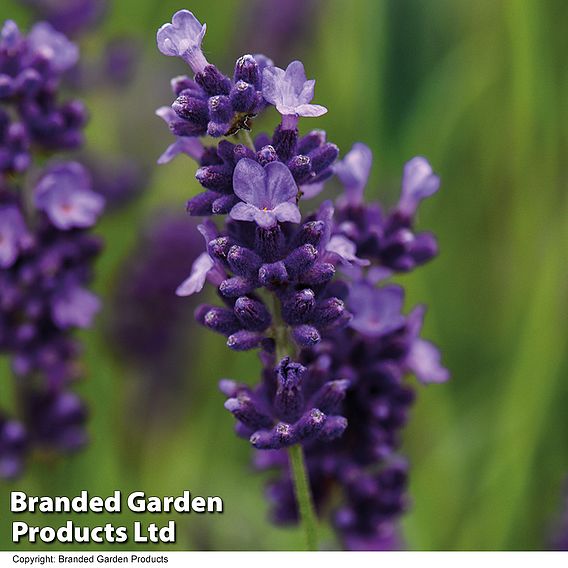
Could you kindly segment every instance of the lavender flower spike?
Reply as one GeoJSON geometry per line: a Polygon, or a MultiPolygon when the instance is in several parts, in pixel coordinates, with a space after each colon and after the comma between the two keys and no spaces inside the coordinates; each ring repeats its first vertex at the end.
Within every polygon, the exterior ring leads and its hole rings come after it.
{"type": "Polygon", "coordinates": [[[233,175],[233,186],[235,194],[244,201],[237,204],[232,208],[230,215],[233,219],[243,221],[254,221],[261,227],[267,229],[276,226],[278,221],[300,223],[301,215],[295,201],[298,189],[290,171],[285,165],[279,162],[271,162],[263,167],[257,162],[251,159],[245,158],[238,162],[233,175]]]}
{"type": "Polygon", "coordinates": [[[294,117],[287,122],[293,123],[297,117],[319,117],[327,112],[326,108],[319,105],[309,104],[313,98],[314,94],[315,80],[307,80],[303,64],[299,61],[294,61],[288,65],[286,71],[277,67],[269,67],[263,70],[263,81],[262,92],[265,100],[274,105],[283,117],[294,117]]]}
{"type": "Polygon", "coordinates": [[[158,48],[164,55],[180,57],[187,62],[195,73],[199,73],[204,70],[208,63],[201,50],[201,44],[206,31],[206,24],[201,24],[189,10],[180,10],[173,15],[172,22],[162,25],[157,32],[157,42],[158,48]]]}

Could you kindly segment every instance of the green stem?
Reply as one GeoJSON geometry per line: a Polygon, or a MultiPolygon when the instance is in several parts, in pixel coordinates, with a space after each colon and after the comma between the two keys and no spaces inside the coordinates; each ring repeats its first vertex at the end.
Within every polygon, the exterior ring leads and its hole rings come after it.
{"type": "Polygon", "coordinates": [[[309,484],[309,480],[305,464],[302,445],[297,444],[289,448],[289,455],[296,498],[300,514],[301,524],[305,532],[306,544],[309,551],[317,551],[317,521],[309,484]]]}
{"type": "Polygon", "coordinates": [[[239,130],[239,135],[242,135],[243,138],[245,143],[248,147],[254,151],[256,151],[255,146],[253,140],[249,131],[244,129],[239,130]]]}
{"type": "MultiPolygon", "coordinates": [[[[300,522],[305,534],[307,549],[311,551],[317,551],[317,519],[314,508],[308,473],[306,468],[301,443],[289,447],[289,457],[295,494],[300,516],[300,522]]],[[[273,323],[272,331],[275,343],[276,357],[277,363],[287,356],[295,357],[296,349],[290,339],[288,327],[282,317],[278,298],[272,293],[273,323]]]]}

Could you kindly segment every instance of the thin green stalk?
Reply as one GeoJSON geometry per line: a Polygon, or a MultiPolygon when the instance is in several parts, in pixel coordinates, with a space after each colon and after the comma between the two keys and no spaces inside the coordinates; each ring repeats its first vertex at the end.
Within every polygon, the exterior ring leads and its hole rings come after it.
{"type": "MultiPolygon", "coordinates": [[[[305,534],[307,549],[311,551],[317,550],[317,518],[314,509],[308,475],[304,460],[302,444],[297,444],[289,448],[289,457],[295,494],[300,515],[300,522],[305,534]]],[[[282,318],[281,311],[278,298],[272,293],[273,322],[272,333],[275,342],[276,360],[278,361],[287,356],[294,356],[296,349],[290,340],[288,328],[282,318]]]]}
{"type": "Polygon", "coordinates": [[[289,448],[289,456],[294,486],[295,494],[300,514],[301,523],[305,533],[307,549],[311,551],[317,551],[317,520],[313,503],[303,452],[303,448],[299,443],[289,448]]]}

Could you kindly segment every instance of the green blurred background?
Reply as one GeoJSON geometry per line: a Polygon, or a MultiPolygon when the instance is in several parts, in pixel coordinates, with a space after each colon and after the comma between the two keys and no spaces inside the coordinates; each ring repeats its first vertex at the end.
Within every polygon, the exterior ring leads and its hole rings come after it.
{"type": "MultiPolygon", "coordinates": [[[[568,175],[566,170],[568,78],[568,4],[562,0],[351,0],[324,0],[306,14],[308,35],[290,35],[287,57],[302,57],[309,77],[317,78],[316,102],[326,105],[330,112],[318,121],[305,119],[301,128],[323,127],[345,153],[357,139],[371,146],[376,156],[368,196],[394,203],[403,162],[417,154],[426,155],[444,180],[440,193],[423,206],[418,226],[437,232],[442,252],[437,260],[401,279],[408,291],[407,308],[420,301],[429,305],[425,335],[439,344],[454,378],[444,386],[421,387],[403,442],[412,467],[410,492],[413,504],[401,525],[409,549],[540,549],[548,547],[549,534],[562,505],[562,486],[568,471],[568,366],[566,326],[568,322],[568,175]]],[[[233,435],[233,422],[215,385],[222,375],[253,382],[259,369],[255,356],[230,353],[221,338],[187,324],[186,387],[176,401],[181,413],[165,408],[162,418],[149,420],[131,401],[138,373],[119,361],[110,348],[105,323],[111,317],[109,301],[96,329],[84,334],[87,378],[78,388],[91,407],[90,444],[81,454],[62,460],[34,460],[23,479],[0,488],[0,548],[11,548],[8,491],[19,488],[33,494],[75,494],[84,488],[98,495],[139,490],[156,495],[177,494],[186,488],[199,495],[222,495],[226,510],[222,516],[185,515],[178,523],[177,549],[298,549],[304,544],[299,530],[277,528],[268,522],[262,475],[251,471],[248,445],[233,435]]],[[[97,266],[96,291],[109,300],[125,262],[145,223],[166,205],[182,211],[186,199],[198,191],[191,160],[179,158],[167,166],[152,166],[171,140],[166,127],[154,114],[155,107],[170,103],[169,77],[185,72],[183,62],[160,56],[155,46],[155,30],[179,8],[190,8],[208,27],[205,45],[208,58],[229,72],[240,53],[256,51],[255,34],[245,25],[253,2],[116,0],[102,26],[82,42],[84,56],[94,58],[108,39],[120,33],[141,41],[137,77],[127,90],[99,89],[84,95],[92,116],[87,132],[89,147],[104,152],[122,151],[144,162],[152,174],[147,192],[130,206],[105,217],[98,230],[108,245],[97,266]]],[[[1,1],[0,20],[10,17],[26,28],[31,14],[16,0],[1,1]]],[[[77,524],[105,524],[104,515],[76,515],[77,524]]],[[[2,389],[11,381],[8,362],[0,362],[2,389]]],[[[28,522],[41,525],[50,519],[34,514],[28,522]]],[[[325,533],[325,547],[337,547],[331,533],[325,533]]],[[[123,515],[115,524],[129,524],[134,517],[123,515]]],[[[289,62],[276,56],[279,67],[289,62]]]]}

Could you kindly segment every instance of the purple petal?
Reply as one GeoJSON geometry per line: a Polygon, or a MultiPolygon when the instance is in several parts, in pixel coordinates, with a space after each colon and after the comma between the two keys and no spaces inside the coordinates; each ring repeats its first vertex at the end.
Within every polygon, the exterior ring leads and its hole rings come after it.
{"type": "Polygon", "coordinates": [[[301,220],[301,214],[296,204],[289,202],[278,204],[274,209],[273,212],[277,219],[281,222],[286,222],[299,223],[301,220]]]}
{"type": "Polygon", "coordinates": [[[52,167],[41,177],[35,189],[35,203],[37,207],[45,212],[52,223],[61,230],[67,230],[73,228],[86,228],[94,225],[104,206],[104,198],[90,189],[90,178],[85,168],[76,162],[66,162],[52,167]]]}
{"type": "Polygon", "coordinates": [[[370,260],[362,259],[356,256],[356,244],[341,234],[332,236],[327,245],[325,250],[345,263],[354,263],[363,266],[369,266],[370,260]]]}
{"type": "Polygon", "coordinates": [[[404,296],[403,288],[395,285],[391,285],[380,288],[376,288],[366,281],[362,281],[353,285],[349,295],[349,309],[353,316],[349,326],[361,333],[371,337],[378,337],[392,332],[404,326],[405,320],[401,313],[404,296]]]}
{"type": "Polygon", "coordinates": [[[343,159],[336,164],[334,169],[336,174],[345,188],[347,201],[352,204],[360,203],[364,189],[368,180],[372,164],[372,153],[369,147],[361,143],[356,143],[343,159]]]}
{"type": "Polygon", "coordinates": [[[323,115],[327,113],[327,108],[323,106],[319,105],[311,104],[302,104],[295,107],[295,112],[298,116],[307,117],[318,117],[323,115]]]}
{"type": "Polygon", "coordinates": [[[17,48],[22,39],[21,33],[16,23],[12,20],[6,20],[3,25],[0,31],[0,40],[6,50],[10,51],[17,48]]]}
{"type": "Polygon", "coordinates": [[[240,221],[253,221],[255,218],[256,212],[260,210],[256,206],[242,202],[239,202],[233,206],[229,214],[232,219],[240,221]]]}
{"type": "Polygon", "coordinates": [[[194,261],[190,275],[176,290],[176,295],[181,296],[189,296],[202,290],[207,279],[208,274],[214,268],[214,261],[209,256],[207,252],[204,252],[194,261]]]}
{"type": "Polygon", "coordinates": [[[268,229],[272,228],[277,224],[277,220],[274,211],[270,210],[262,210],[255,208],[253,221],[254,220],[257,225],[263,228],[268,229]]]}
{"type": "Polygon", "coordinates": [[[262,85],[262,93],[266,101],[274,105],[277,105],[280,98],[281,85],[283,82],[285,77],[285,73],[281,68],[270,66],[264,69],[262,73],[263,80],[262,85]]]}
{"type": "Polygon", "coordinates": [[[310,199],[318,195],[323,190],[325,186],[324,182],[316,182],[316,183],[301,185],[300,189],[302,193],[302,199],[310,199]]]}
{"type": "Polygon", "coordinates": [[[248,158],[244,158],[238,161],[233,174],[233,189],[235,194],[246,203],[253,205],[259,208],[265,207],[266,181],[267,173],[263,167],[257,162],[248,158]]]}
{"type": "Polygon", "coordinates": [[[449,371],[441,365],[440,360],[441,356],[439,351],[431,342],[419,339],[413,342],[411,349],[406,359],[406,364],[421,382],[426,383],[441,383],[447,381],[450,376],[449,371]]]}
{"type": "Polygon", "coordinates": [[[440,184],[440,180],[438,176],[434,174],[430,165],[426,159],[422,157],[416,157],[405,164],[402,183],[402,192],[398,207],[400,211],[408,215],[413,215],[421,201],[438,191],[440,184]]]}
{"type": "Polygon", "coordinates": [[[306,81],[306,76],[304,66],[301,61],[295,60],[290,63],[287,68],[285,72],[285,79],[288,83],[292,85],[297,94],[300,93],[306,81]]]}
{"type": "Polygon", "coordinates": [[[298,188],[288,167],[282,163],[275,161],[267,164],[264,169],[266,173],[266,192],[267,200],[261,204],[263,208],[273,209],[278,205],[289,201],[295,199],[298,193],[298,188]]]}
{"type": "Polygon", "coordinates": [[[253,54],[253,57],[256,62],[261,73],[262,74],[264,69],[269,67],[273,67],[274,63],[272,59],[268,58],[267,56],[263,54],[257,53],[258,54],[253,54]]]}
{"type": "Polygon", "coordinates": [[[28,35],[28,42],[32,51],[42,56],[49,61],[52,68],[56,71],[61,73],[69,69],[75,65],[79,58],[79,51],[76,45],[68,40],[66,36],[56,31],[51,25],[46,22],[40,22],[33,26],[28,35]]]}
{"type": "Polygon", "coordinates": [[[17,207],[13,206],[9,206],[0,208],[0,268],[8,268],[13,265],[18,257],[19,252],[29,244],[31,237],[28,232],[23,218],[17,207]]]}
{"type": "Polygon", "coordinates": [[[169,146],[166,150],[159,158],[157,162],[159,164],[164,164],[169,162],[178,155],[184,153],[198,162],[203,154],[204,148],[202,144],[198,138],[186,137],[178,137],[174,143],[169,146]]]}
{"type": "MultiPolygon", "coordinates": [[[[299,101],[304,104],[310,103],[314,96],[315,84],[315,80],[306,80],[304,83],[298,96],[299,101]]],[[[305,72],[304,75],[305,77],[305,72]]]]}
{"type": "Polygon", "coordinates": [[[61,292],[56,295],[51,306],[51,312],[54,323],[61,329],[66,329],[71,327],[88,328],[91,324],[94,317],[101,307],[101,303],[98,297],[89,291],[78,286],[69,286],[61,292]]]}

